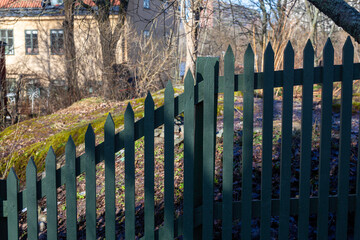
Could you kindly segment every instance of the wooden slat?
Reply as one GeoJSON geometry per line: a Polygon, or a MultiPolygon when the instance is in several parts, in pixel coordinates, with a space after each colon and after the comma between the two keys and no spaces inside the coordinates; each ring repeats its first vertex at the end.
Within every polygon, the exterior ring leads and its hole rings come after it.
{"type": "Polygon", "coordinates": [[[75,163],[76,153],[76,148],[73,140],[71,136],[70,136],[65,148],[66,168],[65,176],[66,192],[66,224],[67,232],[66,230],[67,239],[76,240],[77,238],[77,200],[76,177],[76,167],[75,163]]]}
{"type": "Polygon", "coordinates": [[[185,100],[184,127],[184,224],[184,239],[187,240],[193,239],[194,217],[194,136],[195,138],[194,129],[195,124],[194,113],[194,80],[192,75],[190,71],[188,71],[185,80],[185,100]]]}
{"type": "MultiPolygon", "coordinates": [[[[250,44],[249,44],[245,53],[244,58],[244,65],[243,108],[243,151],[242,162],[243,160],[242,169],[242,191],[241,198],[242,202],[241,229],[241,235],[242,239],[251,240],[251,219],[252,213],[251,209],[252,193],[252,174],[253,152],[253,126],[254,104],[254,54],[250,44]]],[[[232,143],[231,147],[232,149],[233,145],[232,143]]],[[[225,143],[224,146],[225,149],[225,143]]]]}
{"type": "Polygon", "coordinates": [[[341,92],[341,98],[340,139],[339,161],[338,170],[338,208],[336,216],[336,239],[347,239],[348,219],[348,205],[349,183],[349,163],[350,159],[351,133],[352,102],[352,81],[351,77],[353,74],[352,69],[354,50],[350,37],[349,36],[344,44],[342,58],[343,68],[341,92]]]}
{"type": "Polygon", "coordinates": [[[270,239],[270,222],[271,214],[272,176],[272,156],[273,112],[273,95],[274,73],[274,53],[270,43],[269,43],[265,51],[264,56],[264,69],[265,77],[264,81],[263,100],[263,113],[262,134],[263,132],[262,147],[263,152],[262,155],[262,164],[261,187],[261,210],[260,233],[260,239],[270,239]]]}
{"type": "Polygon", "coordinates": [[[217,58],[207,58],[205,69],[204,79],[206,86],[204,93],[204,119],[207,119],[204,122],[203,147],[203,196],[202,200],[203,208],[207,210],[203,214],[202,225],[203,223],[202,235],[202,239],[213,239],[213,223],[214,225],[213,216],[214,188],[214,179],[215,157],[216,133],[216,116],[217,112],[215,94],[215,88],[217,77],[217,58]]]}
{"type": "Polygon", "coordinates": [[[294,52],[292,47],[290,41],[289,41],[284,51],[284,81],[282,107],[282,126],[281,133],[282,131],[281,144],[281,153],[280,157],[281,161],[280,166],[280,205],[279,228],[279,239],[287,240],[289,237],[289,223],[290,201],[290,179],[291,175],[292,143],[292,126],[293,104],[293,92],[294,70],[294,52]]]}
{"type": "Polygon", "coordinates": [[[30,158],[26,170],[26,178],[27,200],[27,235],[28,239],[33,240],[38,239],[38,231],[39,233],[38,224],[38,216],[37,195],[37,187],[36,183],[37,177],[37,169],[34,161],[33,158],[30,158]]]}
{"type": "Polygon", "coordinates": [[[8,239],[17,239],[19,238],[18,217],[18,179],[15,172],[13,168],[11,168],[7,178],[7,206],[8,214],[7,218],[8,230],[8,239]]]}
{"type": "Polygon", "coordinates": [[[104,126],[105,152],[104,150],[105,164],[105,225],[105,233],[106,239],[114,240],[116,232],[115,225],[115,181],[115,147],[114,149],[115,141],[114,137],[115,135],[115,126],[114,122],[110,113],[109,113],[104,126]]]}
{"type": "Polygon", "coordinates": [[[125,143],[125,239],[135,239],[135,151],[134,128],[134,113],[130,103],[129,103],[125,112],[124,122],[125,132],[124,145],[125,143]]]}
{"type": "Polygon", "coordinates": [[[58,226],[57,219],[58,215],[57,204],[57,200],[56,177],[56,157],[54,151],[52,147],[50,147],[45,161],[46,163],[46,185],[45,192],[46,196],[47,218],[47,239],[57,239],[57,230],[58,226]]]}
{"type": "Polygon", "coordinates": [[[164,219],[165,233],[164,237],[167,239],[174,239],[174,91],[172,86],[171,81],[169,81],[165,90],[164,111],[164,155],[165,159],[164,165],[165,177],[164,188],[165,186],[164,199],[164,219]]]}
{"type": "Polygon", "coordinates": [[[96,216],[97,218],[96,211],[96,175],[95,152],[95,135],[92,126],[89,124],[88,128],[85,135],[85,152],[87,160],[86,171],[86,230],[86,238],[91,240],[96,239],[96,216]]]}
{"type": "Polygon", "coordinates": [[[329,38],[325,46],[323,51],[324,59],[324,70],[322,87],[321,114],[320,146],[319,176],[319,188],[318,192],[319,200],[319,205],[317,217],[317,239],[328,239],[328,212],[329,204],[328,200],[329,194],[329,173],[330,163],[331,137],[332,113],[332,103],[333,81],[333,72],[334,50],[329,38]]]}
{"type": "Polygon", "coordinates": [[[303,53],[303,64],[304,72],[303,76],[302,99],[301,126],[300,166],[299,189],[299,206],[298,229],[298,236],[299,240],[307,240],[309,233],[309,225],[310,183],[311,161],[312,130],[312,108],[313,102],[314,60],[314,50],[310,40],[308,40],[303,53]]]}
{"type": "Polygon", "coordinates": [[[154,102],[152,97],[149,92],[145,100],[145,116],[144,133],[144,137],[145,165],[145,177],[144,181],[145,193],[145,215],[144,219],[145,225],[144,234],[147,239],[154,239],[154,230],[155,226],[154,221],[155,217],[154,216],[154,102]]]}
{"type": "Polygon", "coordinates": [[[229,45],[224,58],[224,71],[225,81],[227,82],[226,87],[224,90],[224,106],[223,127],[224,125],[223,136],[223,185],[222,189],[223,199],[222,209],[223,213],[222,224],[222,239],[232,239],[232,216],[233,186],[233,149],[234,127],[234,66],[235,60],[233,52],[229,45]]]}

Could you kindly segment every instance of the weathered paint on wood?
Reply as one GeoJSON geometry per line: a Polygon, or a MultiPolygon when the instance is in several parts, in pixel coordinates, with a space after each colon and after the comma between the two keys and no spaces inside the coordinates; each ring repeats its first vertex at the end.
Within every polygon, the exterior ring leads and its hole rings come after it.
{"type": "Polygon", "coordinates": [[[192,75],[190,71],[188,71],[185,80],[185,100],[184,125],[184,223],[183,221],[184,229],[184,239],[189,240],[193,239],[194,229],[194,140],[195,134],[194,130],[195,126],[194,111],[194,80],[192,75]]]}
{"type": "Polygon", "coordinates": [[[91,125],[89,125],[85,135],[85,152],[87,160],[86,167],[86,190],[85,188],[86,194],[86,238],[92,240],[96,239],[96,216],[97,218],[96,211],[96,191],[93,190],[96,189],[96,174],[95,151],[95,135],[93,129],[91,125]]]}
{"type": "Polygon", "coordinates": [[[293,93],[294,71],[294,52],[292,47],[290,41],[289,41],[285,49],[284,54],[284,77],[283,92],[282,123],[282,127],[281,131],[282,135],[281,139],[280,172],[280,203],[279,230],[279,239],[283,239],[285,240],[289,239],[289,230],[290,196],[290,180],[291,174],[292,144],[292,128],[293,106],[293,93]]]}
{"type": "Polygon", "coordinates": [[[164,188],[165,186],[164,199],[164,224],[165,228],[164,237],[167,239],[174,239],[174,175],[174,91],[172,86],[171,81],[169,81],[165,90],[164,111],[164,158],[165,163],[164,169],[165,177],[164,188]]]}
{"type": "Polygon", "coordinates": [[[301,126],[300,161],[299,191],[299,206],[298,229],[298,236],[299,240],[307,240],[309,236],[309,220],[310,212],[309,208],[310,202],[309,198],[310,196],[310,183],[311,161],[312,132],[312,115],[313,99],[314,65],[314,50],[310,40],[308,40],[303,55],[303,63],[304,73],[303,77],[302,98],[301,126]]]}
{"type": "Polygon", "coordinates": [[[203,226],[202,233],[202,239],[213,239],[213,226],[214,222],[213,215],[214,189],[215,166],[216,122],[217,98],[215,88],[217,83],[218,65],[217,58],[208,58],[205,64],[205,68],[207,71],[203,74],[205,86],[204,97],[204,121],[203,148],[203,188],[202,205],[204,210],[202,222],[203,226]]]}
{"type": "Polygon", "coordinates": [[[328,219],[329,199],[328,201],[329,193],[329,178],[330,162],[331,140],[332,111],[333,76],[334,49],[329,38],[325,46],[323,51],[324,61],[324,70],[322,87],[321,114],[320,139],[320,149],[319,172],[319,188],[318,192],[319,200],[317,222],[317,239],[328,239],[328,219]]]}
{"type": "Polygon", "coordinates": [[[134,113],[130,103],[129,103],[125,112],[124,122],[125,132],[125,143],[124,141],[125,149],[125,239],[135,239],[135,148],[134,141],[135,143],[134,136],[134,113]]]}
{"type": "Polygon", "coordinates": [[[33,158],[30,158],[26,170],[26,174],[27,204],[27,235],[28,239],[33,240],[39,239],[38,238],[38,231],[39,233],[38,224],[38,220],[37,187],[37,169],[33,158]]]}
{"type": "Polygon", "coordinates": [[[18,179],[15,172],[13,168],[11,168],[7,178],[7,204],[8,214],[7,219],[8,217],[7,225],[8,223],[8,239],[18,239],[19,237],[19,231],[18,224],[19,220],[18,211],[18,179]]]}
{"type": "Polygon", "coordinates": [[[105,224],[106,222],[105,229],[105,233],[106,239],[115,240],[115,151],[114,147],[115,141],[114,137],[115,135],[115,126],[111,114],[109,113],[104,126],[105,150],[104,149],[105,161],[105,224]]]}
{"type": "Polygon", "coordinates": [[[234,68],[235,60],[233,52],[229,45],[224,58],[224,78],[227,83],[224,92],[224,112],[223,121],[224,125],[223,148],[223,192],[222,190],[223,198],[223,204],[222,209],[223,213],[222,224],[222,239],[232,239],[232,221],[233,181],[233,149],[234,127],[234,68]]]}
{"type": "Polygon", "coordinates": [[[65,148],[66,170],[65,174],[66,188],[66,224],[67,228],[66,231],[67,239],[76,240],[77,238],[77,200],[76,177],[76,167],[75,163],[76,155],[76,149],[75,144],[71,136],[70,136],[67,143],[65,148]]]}
{"type": "Polygon", "coordinates": [[[144,141],[145,161],[144,165],[145,171],[144,188],[145,186],[145,214],[144,219],[145,227],[144,234],[147,239],[154,239],[154,231],[155,227],[154,220],[155,219],[154,212],[154,102],[152,97],[149,92],[145,100],[145,108],[144,141]]]}
{"type": "Polygon", "coordinates": [[[262,156],[262,164],[261,187],[261,209],[260,232],[260,239],[270,239],[270,220],[271,214],[272,174],[272,149],[273,127],[273,99],[274,71],[274,53],[271,44],[269,43],[265,51],[264,56],[264,69],[265,77],[264,81],[263,100],[263,113],[262,134],[263,132],[262,147],[263,151],[262,156]]]}
{"type": "Polygon", "coordinates": [[[349,165],[350,161],[351,131],[352,103],[352,93],[353,93],[351,76],[353,75],[352,69],[354,49],[350,37],[348,37],[343,47],[342,61],[343,67],[341,94],[340,131],[340,145],[339,154],[338,177],[338,196],[336,220],[336,239],[347,239],[348,223],[348,206],[349,184],[349,165]]]}

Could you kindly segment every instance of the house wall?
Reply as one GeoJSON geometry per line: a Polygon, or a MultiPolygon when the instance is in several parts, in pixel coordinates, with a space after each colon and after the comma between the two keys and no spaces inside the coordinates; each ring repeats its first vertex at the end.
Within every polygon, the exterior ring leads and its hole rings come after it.
{"type": "MultiPolygon", "coordinates": [[[[50,29],[63,29],[62,25],[64,18],[63,16],[38,16],[36,17],[4,17],[0,18],[0,29],[12,29],[14,36],[14,55],[6,55],[7,78],[17,78],[21,74],[28,79],[37,79],[42,85],[46,87],[55,80],[64,80],[64,55],[57,55],[51,54],[50,47],[50,29]],[[35,55],[27,55],[25,51],[25,30],[38,30],[38,37],[39,53],[35,55]]],[[[96,20],[92,16],[76,15],[74,25],[74,33],[77,61],[78,78],[80,83],[86,86],[90,86],[93,82],[101,80],[101,52],[98,28],[96,20]]],[[[159,14],[159,10],[163,11],[161,1],[150,1],[150,9],[143,9],[143,1],[130,1],[127,19],[128,27],[142,35],[144,30],[153,30],[156,37],[162,37],[171,31],[173,31],[174,21],[170,16],[170,9],[165,13],[159,14]],[[153,21],[149,20],[156,19],[153,21]]],[[[127,47],[127,44],[120,44],[124,39],[120,39],[116,52],[118,64],[128,60],[123,52],[126,51],[131,58],[136,58],[134,50],[129,47],[129,49],[121,50],[121,45],[127,47]]],[[[112,14],[111,19],[112,26],[116,25],[117,16],[112,14]]]]}

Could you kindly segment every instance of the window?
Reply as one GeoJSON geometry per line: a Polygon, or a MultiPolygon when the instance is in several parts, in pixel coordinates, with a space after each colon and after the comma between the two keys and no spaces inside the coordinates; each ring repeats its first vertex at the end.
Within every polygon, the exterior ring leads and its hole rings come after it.
{"type": "Polygon", "coordinates": [[[13,47],[14,41],[13,34],[13,30],[3,29],[1,29],[0,32],[0,41],[2,41],[6,43],[7,44],[5,48],[5,54],[8,55],[13,55],[14,53],[14,45],[13,47]]]}
{"type": "Polygon", "coordinates": [[[7,89],[7,93],[15,93],[17,85],[16,87],[16,79],[14,78],[6,78],[6,83],[7,81],[6,85],[7,89]]]}
{"type": "Polygon", "coordinates": [[[150,7],[150,0],[143,0],[143,6],[145,9],[149,9],[150,7]]]}
{"type": "Polygon", "coordinates": [[[25,50],[26,54],[31,55],[35,55],[39,53],[38,42],[38,31],[36,30],[26,30],[25,33],[25,50]]]}
{"type": "Polygon", "coordinates": [[[64,53],[64,34],[63,30],[50,30],[50,38],[51,44],[50,46],[51,50],[51,54],[58,55],[60,55],[64,53]]]}

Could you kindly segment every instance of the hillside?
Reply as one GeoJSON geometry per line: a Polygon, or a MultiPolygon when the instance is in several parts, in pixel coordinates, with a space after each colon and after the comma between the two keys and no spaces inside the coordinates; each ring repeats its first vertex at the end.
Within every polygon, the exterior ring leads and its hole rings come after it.
{"type": "MultiPolygon", "coordinates": [[[[136,119],[143,117],[143,110],[145,98],[141,98],[119,102],[115,101],[109,101],[99,97],[94,97],[81,100],[66,108],[49,115],[24,121],[9,127],[0,133],[0,178],[5,178],[10,168],[14,167],[19,178],[22,182],[25,177],[24,175],[27,163],[30,157],[34,157],[39,172],[44,171],[44,161],[50,146],[52,146],[58,158],[58,165],[63,162],[62,156],[65,150],[65,145],[70,135],[71,135],[77,147],[77,155],[83,153],[85,132],[90,123],[94,129],[97,143],[103,141],[103,126],[109,112],[112,115],[117,132],[123,128],[123,116],[128,102],[132,105],[136,119]]],[[[162,106],[163,102],[164,89],[153,94],[153,97],[156,107],[162,106]]],[[[175,96],[184,91],[180,88],[175,88],[175,96]]]]}

